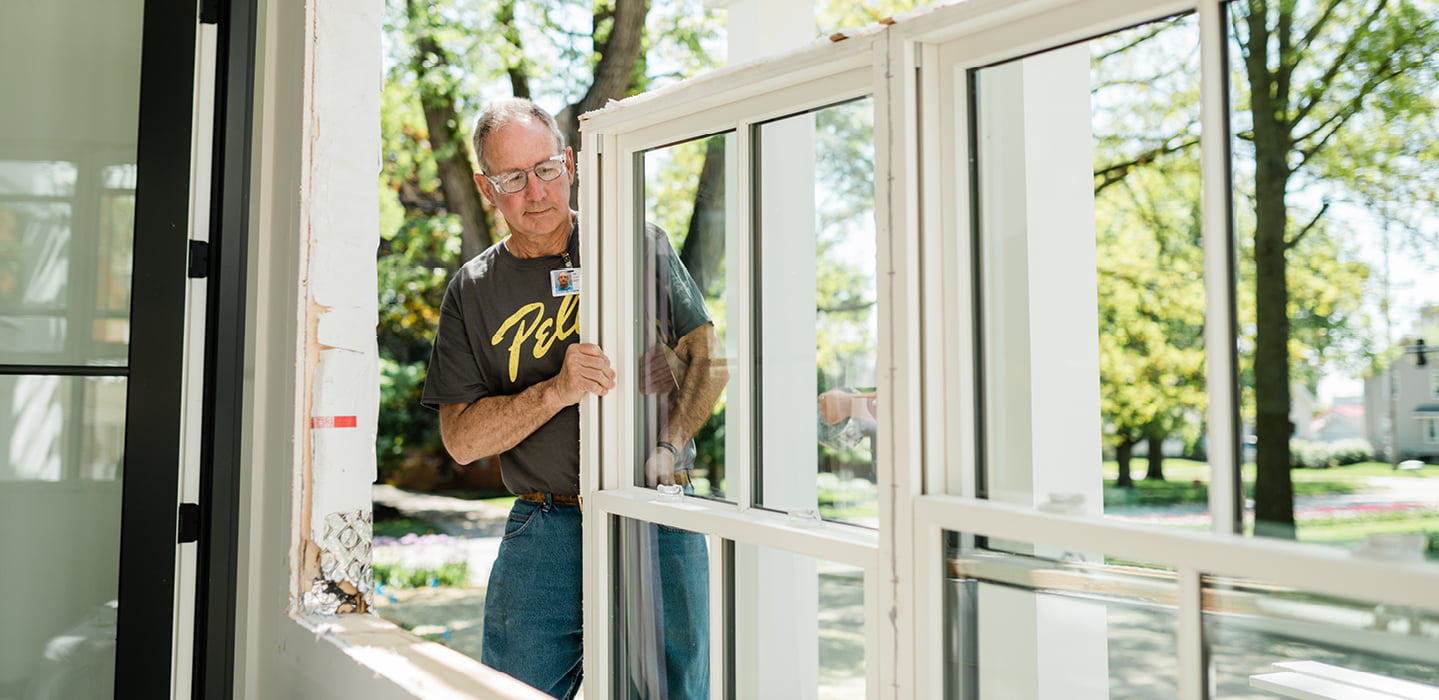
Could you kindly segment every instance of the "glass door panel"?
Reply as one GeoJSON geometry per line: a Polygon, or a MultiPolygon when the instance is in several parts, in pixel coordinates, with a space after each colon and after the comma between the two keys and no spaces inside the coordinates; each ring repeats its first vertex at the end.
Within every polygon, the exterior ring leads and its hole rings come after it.
{"type": "MultiPolygon", "coordinates": [[[[169,694],[176,460],[145,455],[126,468],[127,414],[152,413],[163,420],[141,432],[159,455],[177,440],[178,421],[162,422],[177,411],[179,347],[156,353],[153,345],[131,347],[131,295],[140,208],[163,212],[166,225],[148,226],[150,247],[183,249],[188,201],[190,90],[152,89],[142,118],[141,74],[143,38],[149,37],[168,75],[148,75],[147,85],[190,85],[194,10],[146,8],[143,0],[62,0],[7,4],[0,27],[0,84],[8,107],[0,112],[0,533],[0,553],[7,591],[0,608],[0,698],[63,698],[158,697],[169,694]],[[122,540],[139,552],[125,566],[147,569],[146,584],[122,593],[122,540]],[[146,122],[168,138],[151,138],[144,153],[139,145],[146,122]],[[142,205],[135,196],[146,170],[154,181],[142,205]],[[154,527],[133,527],[131,511],[156,523],[154,527]],[[126,625],[119,616],[122,607],[145,618],[126,625]],[[143,477],[126,489],[129,474],[143,477]]],[[[149,310],[148,332],[162,348],[183,319],[163,306],[149,310]]],[[[173,282],[147,282],[148,294],[184,298],[184,271],[173,282]]],[[[169,261],[149,259],[155,270],[172,269],[169,261]]]]}

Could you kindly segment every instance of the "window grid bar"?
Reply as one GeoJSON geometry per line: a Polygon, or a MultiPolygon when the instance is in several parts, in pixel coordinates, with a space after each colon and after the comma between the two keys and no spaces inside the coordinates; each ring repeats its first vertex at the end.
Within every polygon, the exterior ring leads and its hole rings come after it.
{"type": "Polygon", "coordinates": [[[1208,397],[1207,424],[1210,476],[1209,502],[1212,530],[1223,533],[1242,532],[1239,499],[1239,401],[1237,369],[1234,230],[1232,212],[1232,184],[1228,115],[1229,109],[1225,30],[1222,4],[1209,0],[1199,6],[1201,53],[1201,124],[1205,125],[1200,134],[1203,261],[1206,306],[1205,337],[1206,380],[1208,397]]]}
{"type": "Polygon", "coordinates": [[[620,516],[718,536],[738,542],[762,546],[864,569],[868,575],[878,571],[878,534],[872,530],[828,522],[812,524],[797,522],[786,515],[762,509],[741,509],[731,505],[686,496],[678,502],[662,502],[653,490],[633,488],[602,491],[585,500],[585,507],[600,514],[620,516]]]}
{"type": "Polygon", "coordinates": [[[1431,593],[1439,587],[1439,570],[1431,564],[1358,559],[1345,552],[1321,546],[1228,534],[1146,529],[1141,525],[1122,524],[1106,520],[1063,517],[1008,504],[947,496],[924,496],[915,500],[915,515],[922,527],[931,527],[1086,551],[1100,550],[1109,555],[1176,569],[1189,567],[1208,575],[1250,579],[1335,597],[1392,604],[1439,612],[1439,602],[1431,593]]]}
{"type": "Polygon", "coordinates": [[[1177,572],[1179,602],[1177,612],[1176,640],[1178,661],[1179,700],[1205,700],[1208,674],[1204,658],[1202,594],[1202,572],[1192,567],[1180,567],[1177,572]]]}

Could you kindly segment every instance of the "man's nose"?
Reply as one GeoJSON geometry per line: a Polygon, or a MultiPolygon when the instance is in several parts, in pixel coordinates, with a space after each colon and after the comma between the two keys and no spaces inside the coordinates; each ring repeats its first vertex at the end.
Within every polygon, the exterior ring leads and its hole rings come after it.
{"type": "Polygon", "coordinates": [[[537,174],[530,172],[527,177],[524,192],[527,199],[534,200],[543,199],[545,192],[545,187],[546,183],[539,178],[537,174]]]}

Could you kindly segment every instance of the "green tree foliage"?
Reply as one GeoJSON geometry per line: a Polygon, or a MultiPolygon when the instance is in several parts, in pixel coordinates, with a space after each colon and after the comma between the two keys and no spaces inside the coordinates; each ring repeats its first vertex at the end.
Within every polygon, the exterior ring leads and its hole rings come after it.
{"type": "MultiPolygon", "coordinates": [[[[1173,196],[1173,192],[1193,192],[1198,170],[1176,171],[1147,170],[1136,173],[1097,202],[1100,320],[1101,407],[1107,442],[1115,449],[1119,464],[1119,486],[1131,485],[1127,455],[1136,443],[1179,435],[1190,445],[1197,439],[1207,402],[1203,337],[1205,303],[1202,248],[1198,244],[1197,199],[1173,196]]],[[[1150,476],[1162,479],[1162,472],[1150,476]]]]}
{"type": "Polygon", "coordinates": [[[1114,450],[1118,467],[1117,486],[1131,487],[1130,461],[1135,444],[1149,445],[1150,468],[1145,478],[1163,480],[1161,442],[1175,435],[1192,445],[1198,438],[1206,404],[1203,333],[1204,313],[1203,255],[1200,238],[1199,167],[1196,145],[1199,112],[1197,30],[1193,16],[1182,16],[1102,37],[1091,42],[1095,143],[1095,207],[1102,422],[1106,445],[1114,450]]]}

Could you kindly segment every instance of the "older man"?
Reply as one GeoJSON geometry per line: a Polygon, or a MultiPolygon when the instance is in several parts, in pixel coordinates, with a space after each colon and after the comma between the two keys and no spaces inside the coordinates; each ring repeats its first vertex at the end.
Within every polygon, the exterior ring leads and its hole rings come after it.
{"type": "MultiPolygon", "coordinates": [[[[587,394],[604,395],[615,387],[615,371],[599,346],[578,342],[578,294],[583,292],[576,215],[567,205],[576,176],[574,159],[552,117],[529,101],[514,98],[490,106],[477,121],[474,140],[483,173],[475,181],[506,222],[510,235],[463,265],[446,291],[422,403],[439,411],[443,443],[461,465],[489,455],[500,455],[503,482],[518,498],[508,520],[487,591],[482,661],[557,697],[574,697],[581,681],[581,517],[579,507],[578,402],[587,394]]],[[[706,366],[715,331],[701,308],[685,317],[675,351],[692,365],[706,366]]],[[[674,423],[649,457],[654,483],[673,483],[675,447],[687,443],[699,426],[690,419],[674,423]]],[[[697,373],[678,401],[683,416],[706,415],[721,387],[697,373]]]]}

